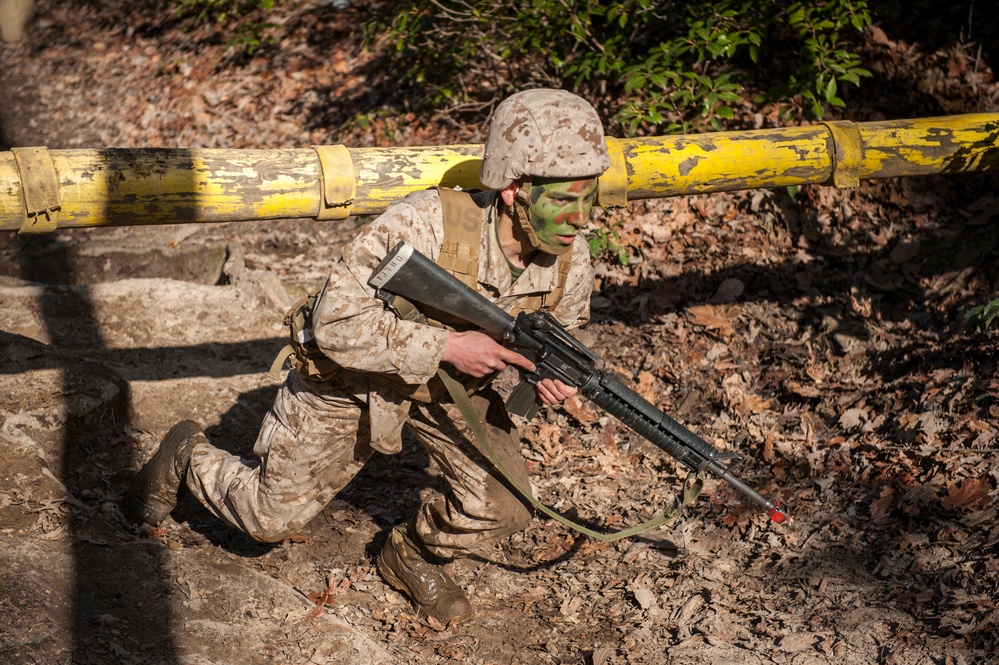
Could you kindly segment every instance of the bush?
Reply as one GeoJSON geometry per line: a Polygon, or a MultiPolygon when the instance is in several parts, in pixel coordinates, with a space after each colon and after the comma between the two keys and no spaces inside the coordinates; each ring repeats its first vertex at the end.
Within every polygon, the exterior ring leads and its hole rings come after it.
{"type": "Polygon", "coordinates": [[[997,320],[999,320],[999,299],[993,299],[986,303],[975,307],[969,310],[966,314],[966,321],[969,327],[979,331],[983,331],[987,329],[997,320]]]}
{"type": "Polygon", "coordinates": [[[226,46],[244,49],[249,55],[267,41],[266,32],[275,26],[259,17],[250,16],[256,13],[265,14],[273,10],[275,0],[168,0],[177,15],[186,18],[190,27],[194,27],[210,21],[220,24],[227,23],[234,24],[232,31],[233,37],[227,42],[226,46]]]}
{"type": "Polygon", "coordinates": [[[841,93],[844,84],[857,85],[869,72],[861,68],[854,41],[871,21],[866,0],[814,0],[810,2],[783,2],[779,0],[709,0],[689,2],[662,0],[619,0],[605,3],[591,0],[414,0],[396,3],[364,26],[368,43],[386,39],[389,53],[384,62],[404,84],[421,91],[424,106],[481,111],[512,92],[529,87],[548,86],[573,89],[593,100],[607,100],[602,111],[626,134],[658,134],[722,128],[747,90],[754,90],[758,101],[780,104],[784,118],[822,118],[829,106],[845,106],[841,93]]]}

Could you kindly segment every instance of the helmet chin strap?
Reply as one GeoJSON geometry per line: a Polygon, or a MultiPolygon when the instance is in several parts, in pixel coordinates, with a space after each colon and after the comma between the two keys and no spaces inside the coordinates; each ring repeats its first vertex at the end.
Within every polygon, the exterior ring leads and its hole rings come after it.
{"type": "Polygon", "coordinates": [[[530,194],[533,181],[529,178],[525,178],[517,192],[510,213],[513,219],[527,235],[530,245],[536,249],[549,254],[556,255],[564,254],[571,249],[572,245],[556,245],[541,241],[538,237],[532,223],[531,199],[530,194]]]}

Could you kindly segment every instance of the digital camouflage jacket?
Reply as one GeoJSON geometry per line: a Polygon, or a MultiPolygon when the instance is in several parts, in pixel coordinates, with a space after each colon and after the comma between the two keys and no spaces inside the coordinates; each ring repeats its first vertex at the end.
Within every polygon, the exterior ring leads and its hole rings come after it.
{"type": "MultiPolygon", "coordinates": [[[[404,383],[416,386],[432,380],[440,363],[448,332],[443,329],[400,319],[379,300],[367,282],[376,265],[401,240],[437,262],[443,241],[444,225],[440,193],[434,189],[411,194],[388,208],[343,249],[317,302],[313,314],[313,333],[320,350],[343,369],[333,380],[368,406],[371,420],[371,446],[386,454],[398,451],[401,445],[399,433],[412,405],[405,394],[371,378],[373,373],[392,374],[404,383]]],[[[555,256],[538,253],[515,283],[494,229],[498,219],[498,197],[496,191],[479,192],[483,218],[478,270],[478,292],[508,312],[515,309],[524,300],[556,289],[558,276],[555,256]]],[[[587,244],[581,237],[574,244],[563,296],[551,313],[567,328],[577,327],[588,321],[592,274],[587,244]]]]}

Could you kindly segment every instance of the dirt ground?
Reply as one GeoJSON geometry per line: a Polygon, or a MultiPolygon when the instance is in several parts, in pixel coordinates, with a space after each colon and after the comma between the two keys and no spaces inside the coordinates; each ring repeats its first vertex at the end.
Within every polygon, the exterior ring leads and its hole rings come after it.
{"type": "MultiPolygon", "coordinates": [[[[281,315],[295,295],[321,285],[331,260],[363,219],[76,230],[35,237],[0,234],[0,663],[482,663],[486,664],[987,663],[999,647],[999,466],[999,337],[965,327],[965,312],[999,295],[999,177],[986,173],[867,182],[855,190],[755,191],[637,203],[593,222],[613,225],[633,259],[625,266],[606,256],[597,261],[592,321],[578,336],[634,388],[716,446],[746,455],[737,474],[763,493],[781,495],[796,516],[790,526],[773,526],[722,483],[709,481],[701,498],[667,526],[611,545],[580,537],[543,518],[481,557],[450,564],[479,610],[475,621],[439,632],[414,616],[406,600],[379,580],[372,561],[391,526],[413,514],[421,497],[441,489],[439,473],[410,441],[396,457],[377,457],[304,532],[278,545],[260,545],[221,524],[188,497],[161,530],[135,530],[118,513],[120,494],[169,426],[183,418],[199,419],[216,445],[247,454],[277,386],[266,374],[282,340],[281,315]]],[[[367,2],[344,11],[306,7],[280,14],[279,51],[233,58],[210,26],[192,32],[148,3],[106,1],[84,5],[41,1],[27,43],[0,49],[0,147],[302,147],[312,143],[433,144],[481,140],[480,129],[407,114],[354,34],[367,2]]],[[[637,523],[667,504],[684,474],[672,460],[586,403],[574,401],[524,426],[523,453],[539,496],[550,505],[608,529],[637,523]]],[[[868,36],[876,82],[856,101],[856,120],[999,110],[999,92],[982,52],[958,43],[923,45],[884,24],[868,36]]]]}

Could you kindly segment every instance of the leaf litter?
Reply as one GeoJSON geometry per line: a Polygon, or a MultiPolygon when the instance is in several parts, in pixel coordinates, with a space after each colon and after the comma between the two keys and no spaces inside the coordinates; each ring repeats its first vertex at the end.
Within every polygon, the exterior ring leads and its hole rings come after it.
{"type": "MultiPolygon", "coordinates": [[[[159,547],[165,557],[185,558],[185,583],[170,591],[188,602],[171,605],[178,625],[232,622],[236,607],[259,616],[242,652],[255,662],[334,662],[311,627],[289,628],[260,603],[239,603],[191,573],[219,566],[238,595],[257,598],[248,581],[258,575],[313,596],[292,617],[345,623],[400,662],[639,663],[794,662],[983,663],[999,649],[999,524],[997,332],[964,329],[963,312],[996,296],[999,283],[994,174],[867,181],[854,191],[808,186],[793,197],[781,189],[632,203],[626,212],[602,211],[597,222],[614,223],[634,259],[624,267],[612,259],[596,262],[593,320],[580,335],[612,371],[715,446],[745,456],[736,473],[766,495],[781,494],[797,516],[791,527],[773,527],[723,483],[709,481],[701,498],[666,527],[613,545],[588,541],[542,518],[481,557],[451,565],[478,605],[477,622],[439,632],[413,615],[406,601],[378,579],[372,557],[386,528],[413,513],[419,496],[440,485],[440,474],[410,446],[397,460],[378,460],[293,542],[257,549],[189,506],[190,521],[138,536],[124,533],[106,485],[121,468],[121,444],[148,449],[152,437],[126,426],[107,438],[118,453],[95,457],[75,504],[55,492],[37,494],[52,481],[14,463],[0,496],[5,546],[26,548],[70,540],[93,547],[159,547]],[[386,499],[385,482],[405,490],[386,499]]],[[[314,143],[426,145],[477,140],[476,131],[409,115],[373,114],[366,128],[346,122],[373,98],[391,109],[392,98],[352,31],[366,8],[298,14],[282,28],[281,47],[230,66],[211,25],[186,32],[161,17],[128,12],[108,20],[111,3],[70,10],[41,1],[38,34],[52,38],[28,51],[4,50],[0,62],[21,81],[49,81],[11,96],[4,129],[50,147],[157,146],[298,148],[314,143]],[[84,25],[94,48],[87,57],[64,35],[73,24],[84,25]],[[325,42],[322,59],[300,37],[309,31],[325,42]],[[16,108],[31,122],[11,123],[16,108]]],[[[524,426],[523,452],[539,498],[604,529],[636,524],[668,505],[686,472],[659,450],[583,401],[574,400],[524,426]]],[[[317,286],[352,227],[278,221],[186,230],[182,243],[211,243],[221,237],[242,245],[248,265],[305,289],[317,286]]],[[[977,106],[996,95],[989,69],[976,67],[961,48],[927,53],[877,30],[868,46],[891,82],[918,82],[946,113],[994,110],[977,106]]],[[[4,646],[30,643],[31,622],[49,624],[27,573],[0,586],[14,619],[0,631],[4,646]]],[[[156,662],[109,622],[94,621],[91,655],[127,662],[156,662]]],[[[865,100],[852,120],[875,119],[878,100],[865,100]]],[[[213,654],[233,654],[237,643],[220,641],[213,654]]],[[[59,232],[58,242],[75,243],[88,235],[59,232]]],[[[9,259],[17,244],[4,237],[0,250],[9,259]]],[[[138,238],[143,231],[121,229],[107,235],[138,238]]],[[[118,607],[101,616],[125,616],[118,607]]]]}

